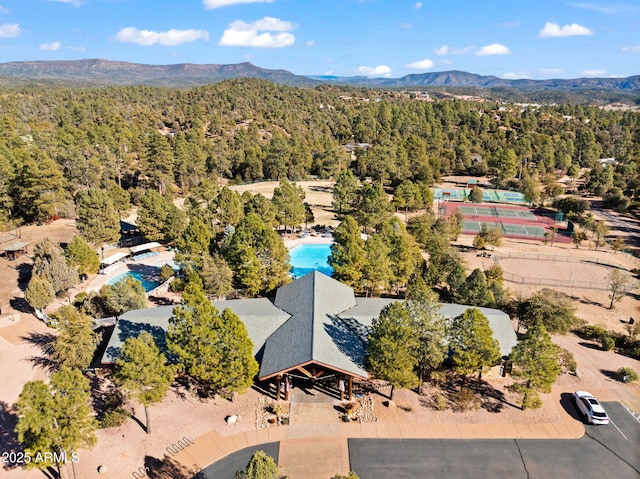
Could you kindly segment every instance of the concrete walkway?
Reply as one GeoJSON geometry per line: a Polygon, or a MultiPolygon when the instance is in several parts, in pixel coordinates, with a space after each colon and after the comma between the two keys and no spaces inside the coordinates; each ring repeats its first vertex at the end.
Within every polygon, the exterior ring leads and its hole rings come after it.
{"type": "MultiPolygon", "coordinates": [[[[318,422],[310,411],[310,404],[304,404],[306,411],[303,417],[296,415],[295,402],[292,403],[291,425],[287,426],[277,426],[230,436],[224,436],[211,432],[195,439],[193,444],[173,458],[187,467],[201,469],[237,450],[263,443],[280,441],[279,463],[291,479],[325,479],[338,473],[346,474],[349,470],[348,438],[404,439],[578,439],[585,434],[584,425],[569,414],[560,404],[562,391],[554,390],[552,394],[561,418],[561,422],[529,424],[473,424],[361,423],[341,423],[335,420],[318,422]]],[[[602,400],[609,400],[603,395],[602,400]]],[[[621,400],[617,397],[611,400],[621,400]]]]}

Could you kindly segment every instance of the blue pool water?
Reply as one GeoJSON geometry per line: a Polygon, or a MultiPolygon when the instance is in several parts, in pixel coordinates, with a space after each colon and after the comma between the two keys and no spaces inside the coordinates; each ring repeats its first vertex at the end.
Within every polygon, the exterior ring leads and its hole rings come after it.
{"type": "Polygon", "coordinates": [[[304,244],[295,247],[289,252],[290,256],[290,262],[292,267],[290,273],[292,277],[297,278],[301,277],[315,270],[316,270],[331,277],[333,270],[328,263],[328,258],[331,253],[331,244],[304,244]]]}
{"type": "Polygon", "coordinates": [[[156,279],[151,279],[152,277],[157,278],[157,275],[152,275],[145,273],[130,271],[119,275],[111,279],[107,284],[111,285],[123,279],[127,276],[130,276],[142,283],[143,288],[148,292],[154,289],[160,285],[160,281],[156,279]]]}

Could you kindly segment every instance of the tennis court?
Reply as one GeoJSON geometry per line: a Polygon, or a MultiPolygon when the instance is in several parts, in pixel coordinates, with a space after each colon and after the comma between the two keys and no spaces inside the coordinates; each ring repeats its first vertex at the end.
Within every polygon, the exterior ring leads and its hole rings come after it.
{"type": "Polygon", "coordinates": [[[518,219],[522,219],[535,222],[538,221],[538,217],[530,211],[525,209],[503,208],[495,206],[479,206],[463,205],[457,207],[465,216],[492,217],[518,219]]]}
{"type": "Polygon", "coordinates": [[[533,225],[526,225],[495,222],[489,222],[471,221],[465,220],[463,226],[463,231],[467,233],[476,233],[480,232],[482,228],[482,224],[486,224],[489,229],[496,226],[500,227],[506,236],[513,236],[544,239],[545,231],[544,227],[533,225]]]}
{"type": "MultiPolygon", "coordinates": [[[[526,204],[527,202],[522,193],[518,192],[487,189],[482,190],[483,197],[482,202],[503,203],[526,204]]],[[[472,189],[458,188],[433,188],[434,199],[438,200],[442,199],[456,201],[464,201],[469,195],[472,189]]]]}

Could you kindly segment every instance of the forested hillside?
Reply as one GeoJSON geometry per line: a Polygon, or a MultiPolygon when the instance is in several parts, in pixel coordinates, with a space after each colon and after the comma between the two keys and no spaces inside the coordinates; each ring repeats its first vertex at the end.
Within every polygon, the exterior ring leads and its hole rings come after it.
{"type": "Polygon", "coordinates": [[[640,158],[640,112],[606,111],[596,107],[565,105],[524,108],[518,105],[454,100],[423,102],[402,94],[346,87],[320,86],[315,89],[289,87],[256,80],[233,80],[185,90],[142,86],[93,88],[32,88],[0,89],[0,220],[5,228],[12,224],[45,220],[52,216],[76,215],[74,203],[84,189],[108,189],[113,197],[124,188],[137,203],[147,188],[166,196],[187,195],[205,179],[221,177],[240,182],[286,178],[297,181],[311,175],[326,178],[348,167],[360,178],[370,177],[385,184],[396,185],[406,179],[432,184],[444,174],[490,174],[505,184],[517,176],[542,179],[552,173],[568,172],[576,177],[580,167],[593,167],[586,184],[594,193],[604,194],[613,188],[633,202],[640,196],[638,165],[640,158]],[[365,144],[355,148],[355,161],[343,146],[348,143],[365,144]],[[600,167],[598,159],[615,157],[618,164],[600,167]]]}

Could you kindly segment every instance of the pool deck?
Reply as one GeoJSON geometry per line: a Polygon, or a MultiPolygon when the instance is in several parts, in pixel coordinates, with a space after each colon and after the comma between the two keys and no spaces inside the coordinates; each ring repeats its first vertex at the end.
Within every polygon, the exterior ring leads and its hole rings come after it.
{"type": "Polygon", "coordinates": [[[297,246],[304,244],[330,244],[334,242],[334,237],[312,236],[308,236],[310,237],[290,239],[288,238],[284,240],[285,247],[290,250],[297,246]]]}
{"type": "Polygon", "coordinates": [[[147,258],[140,261],[126,261],[124,265],[107,275],[98,275],[90,280],[86,287],[82,289],[87,292],[94,291],[99,291],[101,287],[107,284],[116,277],[131,270],[128,265],[159,266],[174,260],[174,251],[162,251],[158,255],[147,258]]]}

